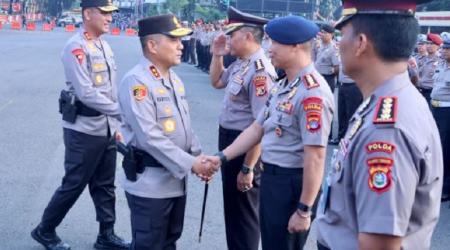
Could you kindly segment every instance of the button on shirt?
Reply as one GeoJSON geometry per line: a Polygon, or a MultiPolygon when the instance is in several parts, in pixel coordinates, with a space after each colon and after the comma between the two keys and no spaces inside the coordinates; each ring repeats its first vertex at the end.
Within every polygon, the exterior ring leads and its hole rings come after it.
{"type": "Polygon", "coordinates": [[[165,168],[146,167],[143,173],[139,175],[136,182],[129,182],[122,173],[121,178],[122,185],[127,192],[141,197],[154,198],[167,198],[185,195],[185,178],[190,172],[196,156],[201,152],[199,141],[192,130],[189,112],[189,108],[186,98],[184,85],[174,72],[170,70],[169,77],[163,78],[156,67],[147,59],[143,58],[140,63],[126,74],[120,85],[119,100],[123,118],[122,130],[126,143],[146,152],[160,162],[165,168]]]}
{"type": "Polygon", "coordinates": [[[257,123],[264,128],[264,135],[262,139],[262,161],[266,163],[277,165],[285,168],[303,168],[304,152],[305,145],[326,147],[328,140],[334,108],[334,98],[328,85],[321,75],[317,72],[312,63],[299,73],[297,78],[292,83],[286,83],[287,79],[282,80],[279,84],[272,89],[270,99],[265,108],[258,116],[257,123]]]}
{"type": "Polygon", "coordinates": [[[275,69],[265,55],[263,49],[259,49],[247,60],[238,59],[229,66],[222,74],[221,79],[222,83],[226,84],[225,94],[222,107],[221,113],[219,117],[219,123],[223,128],[242,131],[252,124],[265,104],[270,90],[273,85],[273,81],[276,77],[275,69]]]}
{"type": "Polygon", "coordinates": [[[437,223],[439,214],[443,172],[442,151],[437,127],[426,101],[410,82],[407,71],[388,80],[375,90],[373,94],[362,103],[350,121],[349,128],[340,145],[336,160],[331,163],[327,180],[330,189],[325,188],[320,201],[317,220],[318,230],[318,242],[331,249],[342,250],[358,249],[358,233],[386,234],[402,237],[402,249],[429,249],[432,232],[437,223]]]}
{"type": "Polygon", "coordinates": [[[107,136],[108,128],[112,135],[119,126],[120,112],[117,100],[116,72],[117,70],[113,53],[107,42],[100,38],[96,39],[91,39],[89,35],[82,29],[78,33],[73,36],[66,44],[62,52],[61,59],[63,64],[66,79],[67,89],[76,95],[77,98],[85,105],[102,113],[102,115],[94,117],[89,117],[78,115],[75,123],[71,123],[63,121],[63,127],[91,135],[98,136],[107,136]]]}

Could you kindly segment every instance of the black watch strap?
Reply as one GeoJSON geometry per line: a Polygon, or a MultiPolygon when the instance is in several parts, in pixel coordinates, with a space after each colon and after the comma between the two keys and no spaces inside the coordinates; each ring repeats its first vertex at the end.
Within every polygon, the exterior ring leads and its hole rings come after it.
{"type": "Polygon", "coordinates": [[[299,202],[297,206],[297,209],[301,211],[306,213],[310,213],[312,211],[312,207],[309,206],[301,202],[299,202]]]}
{"type": "Polygon", "coordinates": [[[223,151],[220,151],[216,153],[215,156],[218,156],[220,159],[222,165],[223,165],[228,162],[225,155],[224,155],[223,151]]]}
{"type": "Polygon", "coordinates": [[[253,172],[253,168],[252,168],[245,164],[243,164],[241,168],[241,172],[246,175],[250,173],[251,172],[253,172]]]}

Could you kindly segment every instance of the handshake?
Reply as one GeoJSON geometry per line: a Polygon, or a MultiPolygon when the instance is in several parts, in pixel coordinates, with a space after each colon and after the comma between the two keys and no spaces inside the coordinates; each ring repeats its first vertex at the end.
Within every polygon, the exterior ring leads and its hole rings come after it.
{"type": "Polygon", "coordinates": [[[192,172],[196,175],[202,180],[208,183],[211,179],[212,181],[213,176],[219,169],[221,165],[221,161],[219,157],[217,156],[213,156],[199,155],[201,156],[197,156],[192,167],[192,172]]]}

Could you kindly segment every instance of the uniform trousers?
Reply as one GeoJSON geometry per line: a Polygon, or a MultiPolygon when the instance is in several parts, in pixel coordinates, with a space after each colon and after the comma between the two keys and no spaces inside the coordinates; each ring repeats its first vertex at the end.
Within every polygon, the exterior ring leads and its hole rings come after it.
{"type": "Polygon", "coordinates": [[[153,198],[148,198],[136,196],[126,192],[126,197],[130,211],[132,234],[132,241],[130,250],[176,250],[176,242],[180,237],[182,233],[184,221],[184,216],[186,201],[186,196],[159,199],[153,198]]]}
{"type": "Polygon", "coordinates": [[[336,85],[336,75],[332,74],[330,75],[322,75],[327,82],[332,92],[334,93],[334,92],[336,85]]]}
{"type": "Polygon", "coordinates": [[[342,139],[347,131],[349,121],[362,101],[363,97],[361,92],[358,88],[355,83],[343,83],[339,86],[338,99],[338,118],[339,128],[338,139],[342,139]]]}
{"type": "MultiPolygon", "coordinates": [[[[255,166],[255,171],[253,183],[253,188],[246,192],[242,192],[237,189],[237,177],[244,161],[245,155],[242,155],[227,163],[221,168],[224,203],[224,213],[226,233],[227,243],[229,250],[257,250],[259,245],[260,236],[259,213],[258,214],[259,206],[260,172],[260,168],[255,166]]],[[[219,129],[219,150],[223,150],[235,140],[242,131],[226,129],[221,127],[219,129]]]]}
{"type": "Polygon", "coordinates": [[[189,58],[189,54],[190,50],[189,45],[189,41],[187,40],[182,40],[183,47],[182,54],[182,62],[188,62],[189,58]]]}
{"type": "Polygon", "coordinates": [[[431,97],[430,97],[432,90],[431,88],[423,88],[419,87],[418,89],[426,100],[429,106],[431,107],[430,100],[431,102],[431,97]]]}
{"type": "MultiPolygon", "coordinates": [[[[263,167],[261,181],[260,206],[260,215],[262,246],[262,250],[298,250],[303,249],[310,231],[292,234],[287,231],[288,223],[291,216],[296,211],[302,190],[303,173],[303,169],[299,168],[284,168],[263,162],[263,167]]],[[[311,218],[311,224],[314,219],[318,200],[317,198],[313,208],[313,214],[311,218]]]]}
{"type": "Polygon", "coordinates": [[[94,136],[64,128],[63,133],[65,148],[65,157],[64,161],[65,173],[61,185],[55,192],[49,203],[44,211],[41,222],[41,227],[52,230],[57,227],[74,204],[87,185],[89,186],[89,191],[94,203],[96,212],[96,220],[102,223],[114,223],[115,219],[115,188],[114,184],[116,165],[116,150],[115,141],[113,136],[94,136]]]}
{"type": "Polygon", "coordinates": [[[443,158],[444,166],[444,177],[443,194],[450,194],[450,107],[432,107],[432,112],[439,130],[442,145],[444,160],[443,158]]]}

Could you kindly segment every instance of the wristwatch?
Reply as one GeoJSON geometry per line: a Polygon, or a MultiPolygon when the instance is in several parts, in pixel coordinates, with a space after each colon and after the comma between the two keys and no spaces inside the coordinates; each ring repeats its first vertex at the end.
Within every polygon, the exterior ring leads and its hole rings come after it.
{"type": "Polygon", "coordinates": [[[250,174],[248,173],[253,172],[253,168],[248,166],[249,165],[243,164],[240,171],[245,175],[250,174]]]}
{"type": "Polygon", "coordinates": [[[301,202],[299,202],[297,206],[297,209],[302,212],[307,213],[311,213],[312,211],[312,207],[309,206],[301,202]]]}
{"type": "Polygon", "coordinates": [[[226,157],[223,152],[224,151],[220,151],[214,154],[214,155],[219,157],[219,158],[221,162],[222,167],[224,164],[228,162],[228,161],[226,157]]]}

